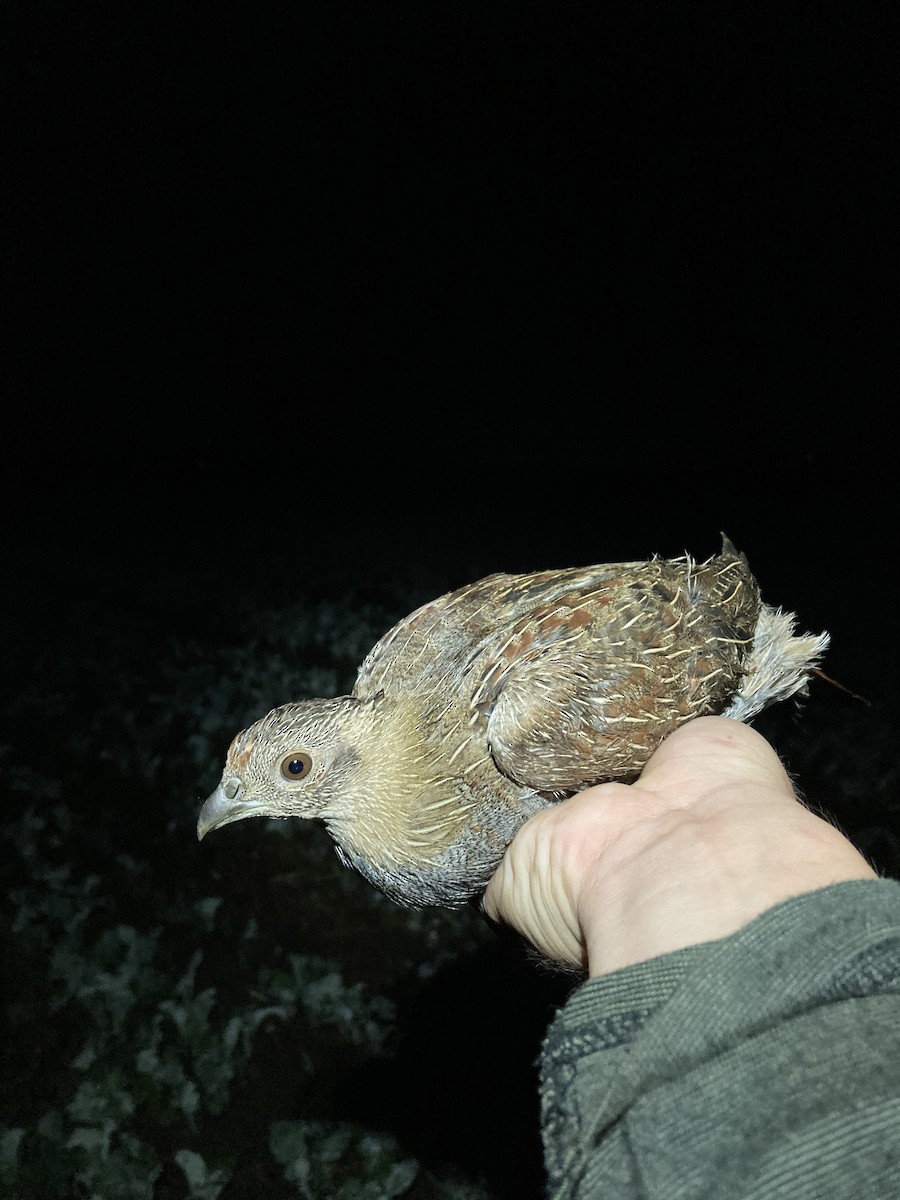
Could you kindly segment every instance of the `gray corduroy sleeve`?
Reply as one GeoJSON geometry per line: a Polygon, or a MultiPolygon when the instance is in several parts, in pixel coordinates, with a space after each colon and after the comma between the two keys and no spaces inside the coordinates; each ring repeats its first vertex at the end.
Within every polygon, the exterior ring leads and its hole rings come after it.
{"type": "Polygon", "coordinates": [[[550,1195],[556,1200],[701,1200],[900,1200],[900,883],[886,879],[836,884],[780,904],[728,938],[688,948],[585,983],[555,1016],[542,1051],[542,1116],[550,1195]]]}

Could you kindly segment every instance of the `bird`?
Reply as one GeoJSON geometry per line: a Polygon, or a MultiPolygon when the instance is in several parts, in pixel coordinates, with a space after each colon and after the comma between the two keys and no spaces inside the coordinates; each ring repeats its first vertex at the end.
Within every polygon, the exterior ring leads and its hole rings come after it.
{"type": "Polygon", "coordinates": [[[454,908],[478,899],[520,826],[527,818],[598,782],[634,780],[667,734],[698,715],[720,714],[747,722],[771,704],[808,691],[808,681],[828,647],[829,634],[796,634],[797,616],[764,603],[746,559],[723,534],[722,551],[702,563],[684,556],[514,574],[496,573],[434,599],[402,619],[375,644],[360,667],[351,695],[282,704],[237,734],[230,745],[220,783],[199,811],[198,838],[216,828],[252,816],[313,818],[324,822],[340,859],[401,906],[454,908]]]}

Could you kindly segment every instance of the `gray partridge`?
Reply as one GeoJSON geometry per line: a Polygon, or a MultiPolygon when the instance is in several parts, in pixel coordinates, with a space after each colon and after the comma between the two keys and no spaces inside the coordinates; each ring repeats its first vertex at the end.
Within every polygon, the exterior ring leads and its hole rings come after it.
{"type": "Polygon", "coordinates": [[[249,816],[318,818],[324,821],[342,861],[403,906],[458,905],[482,890],[522,822],[561,798],[598,781],[634,778],[666,735],[696,715],[716,713],[747,721],[769,704],[805,690],[808,677],[828,645],[827,634],[795,636],[795,617],[764,604],[746,561],[725,538],[720,554],[699,565],[688,557],[512,575],[496,574],[436,599],[403,619],[376,644],[362,664],[351,696],[284,704],[238,734],[229,748],[222,780],[199,812],[198,835],[249,816]]]}

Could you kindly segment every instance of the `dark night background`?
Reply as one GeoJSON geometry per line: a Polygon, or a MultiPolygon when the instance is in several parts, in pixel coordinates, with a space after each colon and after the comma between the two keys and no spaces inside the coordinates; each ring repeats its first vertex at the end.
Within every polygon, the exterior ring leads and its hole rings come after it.
{"type": "MultiPolygon", "coordinates": [[[[5,363],[3,613],[6,625],[7,935],[28,932],[22,906],[49,914],[13,945],[6,1000],[13,1031],[5,1125],[22,1130],[9,1194],[80,1195],[87,1182],[118,1195],[139,1161],[148,1197],[220,1194],[172,1157],[186,1146],[223,1170],[223,1198],[296,1194],[267,1148],[274,1121],[350,1123],[397,1138],[395,1159],[420,1163],[410,1197],[539,1195],[532,1062],[549,1015],[567,989],[488,936],[470,913],[409,918],[377,904],[344,876],[325,845],[239,825],[197,848],[191,827],[233,731],[269,707],[328,684],[345,689],[367,644],[413,605],[485,573],[717,551],[721,529],[746,553],[768,599],[834,636],[825,669],[869,704],[816,681],[806,705],[771,715],[765,727],[804,787],[890,875],[900,870],[896,766],[896,658],[897,38],[892,6],[701,4],[364,3],[16,5],[6,7],[4,307],[14,350],[5,363]],[[331,1044],[298,999],[293,1017],[264,1022],[218,1110],[194,1063],[200,1107],[173,1122],[163,1082],[148,1100],[132,1082],[134,1056],[95,1045],[95,1067],[72,1067],[89,1028],[103,1029],[83,976],[58,966],[50,893],[75,959],[97,963],[103,928],[163,929],[157,976],[178,981],[194,947],[204,951],[196,988],[215,987],[221,1023],[259,992],[259,974],[289,954],[319,956],[397,1009],[386,1046],[331,1044]],[[91,875],[105,900],[73,935],[79,893],[91,875]],[[172,912],[221,897],[196,929],[172,912]],[[98,1062],[134,1107],[102,1098],[98,1062]],[[236,950],[248,920],[259,930],[254,959],[236,950]],[[100,1150],[87,1134],[68,1147],[73,1129],[114,1130],[100,1150]],[[35,813],[49,824],[26,853],[22,839],[35,813]],[[72,1100],[87,1069],[95,1106],[72,1100]]],[[[334,1178],[317,1149],[329,1130],[310,1126],[311,1195],[401,1195],[403,1170],[363,1192],[365,1153],[342,1150],[334,1178]]],[[[143,1046],[139,1009],[164,1004],[164,985],[133,997],[120,1036],[143,1046]]]]}

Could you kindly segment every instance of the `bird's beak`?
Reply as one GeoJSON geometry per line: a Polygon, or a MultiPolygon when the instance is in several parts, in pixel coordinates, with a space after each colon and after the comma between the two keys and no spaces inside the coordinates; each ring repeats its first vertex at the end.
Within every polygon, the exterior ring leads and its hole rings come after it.
{"type": "Polygon", "coordinates": [[[263,806],[242,800],[240,788],[232,798],[228,796],[221,783],[203,804],[198,818],[197,829],[198,840],[202,840],[206,833],[221,826],[249,817],[264,814],[263,806]]]}

